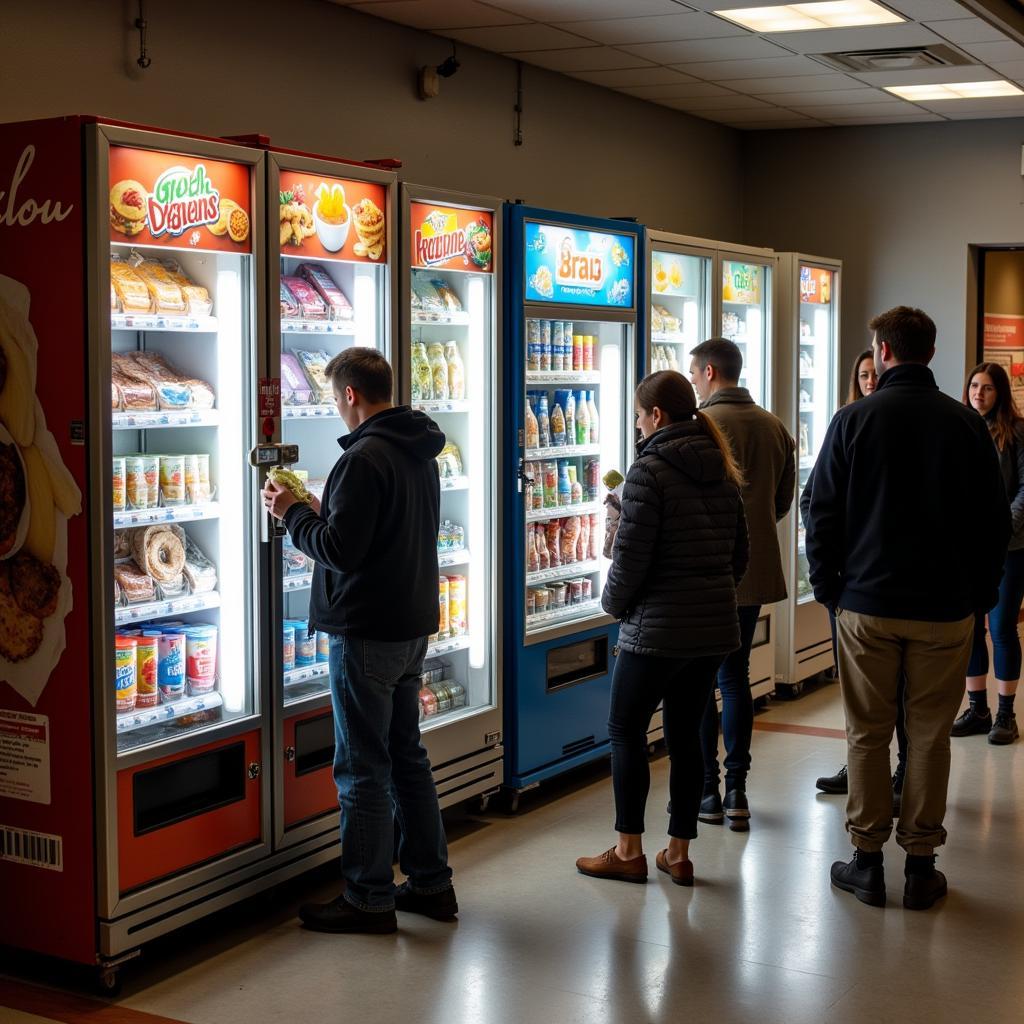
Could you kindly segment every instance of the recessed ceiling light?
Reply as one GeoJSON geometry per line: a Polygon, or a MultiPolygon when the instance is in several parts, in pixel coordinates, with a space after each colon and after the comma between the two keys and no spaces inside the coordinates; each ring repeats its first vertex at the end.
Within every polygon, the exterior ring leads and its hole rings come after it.
{"type": "Polygon", "coordinates": [[[871,0],[830,0],[830,2],[816,2],[764,7],[718,10],[713,13],[753,31],[763,33],[774,33],[860,26],[902,23],[904,19],[871,0]]]}
{"type": "Polygon", "coordinates": [[[885,87],[885,90],[906,100],[917,102],[974,98],[985,98],[1024,95],[1024,90],[1005,80],[991,81],[885,87]]]}

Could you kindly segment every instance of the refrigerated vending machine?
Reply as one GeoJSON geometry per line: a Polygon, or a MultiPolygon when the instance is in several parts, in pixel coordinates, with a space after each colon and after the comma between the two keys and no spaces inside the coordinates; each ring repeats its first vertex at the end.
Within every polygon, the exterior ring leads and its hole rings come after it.
{"type": "MultiPolygon", "coordinates": [[[[692,349],[710,337],[724,337],[734,341],[743,353],[743,371],[739,384],[749,390],[755,402],[774,412],[772,381],[772,356],[774,345],[773,302],[775,255],[771,249],[746,247],[648,229],[645,233],[648,276],[648,315],[641,323],[641,376],[661,370],[676,370],[689,378],[692,349]]],[[[763,607],[751,649],[750,670],[751,690],[756,700],[773,692],[775,681],[775,606],[763,607]]],[[[652,740],[662,737],[661,711],[652,720],[649,735],[652,740]]]]}
{"type": "MultiPolygon", "coordinates": [[[[793,253],[779,254],[779,277],[777,291],[779,345],[777,363],[777,391],[779,412],[797,441],[798,469],[797,506],[807,483],[831,419],[838,408],[841,376],[839,365],[839,333],[841,261],[793,253]]],[[[790,596],[781,616],[777,655],[778,691],[791,696],[799,695],[807,678],[834,667],[828,611],[815,602],[809,580],[803,526],[798,512],[780,526],[780,539],[790,578],[790,596]]]]}
{"type": "Polygon", "coordinates": [[[498,483],[502,430],[502,353],[499,337],[501,286],[502,203],[495,199],[406,184],[401,191],[403,218],[399,295],[401,348],[395,363],[401,367],[402,401],[434,418],[446,435],[446,445],[438,459],[441,481],[441,523],[438,540],[440,622],[438,634],[430,640],[420,694],[421,727],[442,806],[497,791],[503,780],[501,628],[501,508],[498,483]]]}
{"type": "Polygon", "coordinates": [[[606,473],[613,469],[624,475],[633,455],[634,431],[632,401],[636,361],[637,291],[642,285],[640,228],[631,223],[580,217],[520,206],[506,207],[506,326],[504,350],[508,407],[503,486],[505,490],[505,735],[507,787],[517,792],[608,752],[607,717],[617,626],[601,609],[601,593],[610,563],[604,552],[606,473]]]}

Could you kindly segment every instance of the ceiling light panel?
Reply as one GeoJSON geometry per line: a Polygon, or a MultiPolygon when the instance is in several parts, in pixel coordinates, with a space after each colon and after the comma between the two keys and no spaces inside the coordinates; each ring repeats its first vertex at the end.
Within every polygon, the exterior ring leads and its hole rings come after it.
{"type": "Polygon", "coordinates": [[[901,23],[904,19],[871,0],[829,0],[829,2],[804,3],[767,7],[753,7],[713,11],[720,17],[759,33],[779,33],[901,23]]]}
{"type": "Polygon", "coordinates": [[[912,102],[925,102],[1015,96],[1024,95],[1024,90],[1005,80],[998,81],[966,82],[943,84],[892,86],[885,87],[888,92],[912,102]]]}

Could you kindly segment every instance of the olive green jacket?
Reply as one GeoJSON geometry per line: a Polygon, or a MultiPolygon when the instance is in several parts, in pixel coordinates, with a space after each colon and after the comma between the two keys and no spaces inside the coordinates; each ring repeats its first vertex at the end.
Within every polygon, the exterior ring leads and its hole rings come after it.
{"type": "Polygon", "coordinates": [[[745,387],[721,388],[700,407],[726,435],[746,482],[742,494],[749,534],[750,560],[746,574],[738,586],[737,601],[740,606],[765,605],[786,599],[787,591],[778,538],[777,523],[789,513],[793,502],[795,485],[795,442],[780,419],[756,404],[745,387]]]}

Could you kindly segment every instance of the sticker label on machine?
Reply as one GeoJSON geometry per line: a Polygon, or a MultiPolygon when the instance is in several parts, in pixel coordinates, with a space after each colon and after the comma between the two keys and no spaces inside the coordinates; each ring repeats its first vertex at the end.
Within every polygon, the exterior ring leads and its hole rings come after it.
{"type": "Polygon", "coordinates": [[[378,183],[329,177],[303,172],[282,170],[280,174],[279,211],[279,240],[281,256],[312,257],[355,262],[381,262],[387,259],[386,186],[378,183]]]}
{"type": "Polygon", "coordinates": [[[47,716],[8,710],[0,710],[0,797],[45,804],[50,804],[50,771],[49,720],[47,716]]]}
{"type": "Polygon", "coordinates": [[[249,166],[203,158],[113,145],[109,152],[109,196],[110,242],[175,248],[249,253],[252,249],[249,166]]]}
{"type": "Polygon", "coordinates": [[[420,268],[488,272],[493,270],[492,236],[493,230],[493,214],[489,211],[457,209],[416,202],[410,204],[410,221],[412,228],[412,242],[411,263],[413,267],[420,268]]]}
{"type": "Polygon", "coordinates": [[[564,226],[527,221],[525,225],[525,253],[526,301],[624,308],[632,308],[634,304],[635,269],[635,236],[628,234],[612,234],[569,228],[564,226]]]}
{"type": "Polygon", "coordinates": [[[63,871],[63,841],[61,836],[12,827],[0,824],[0,861],[4,860],[50,870],[63,871]]]}

